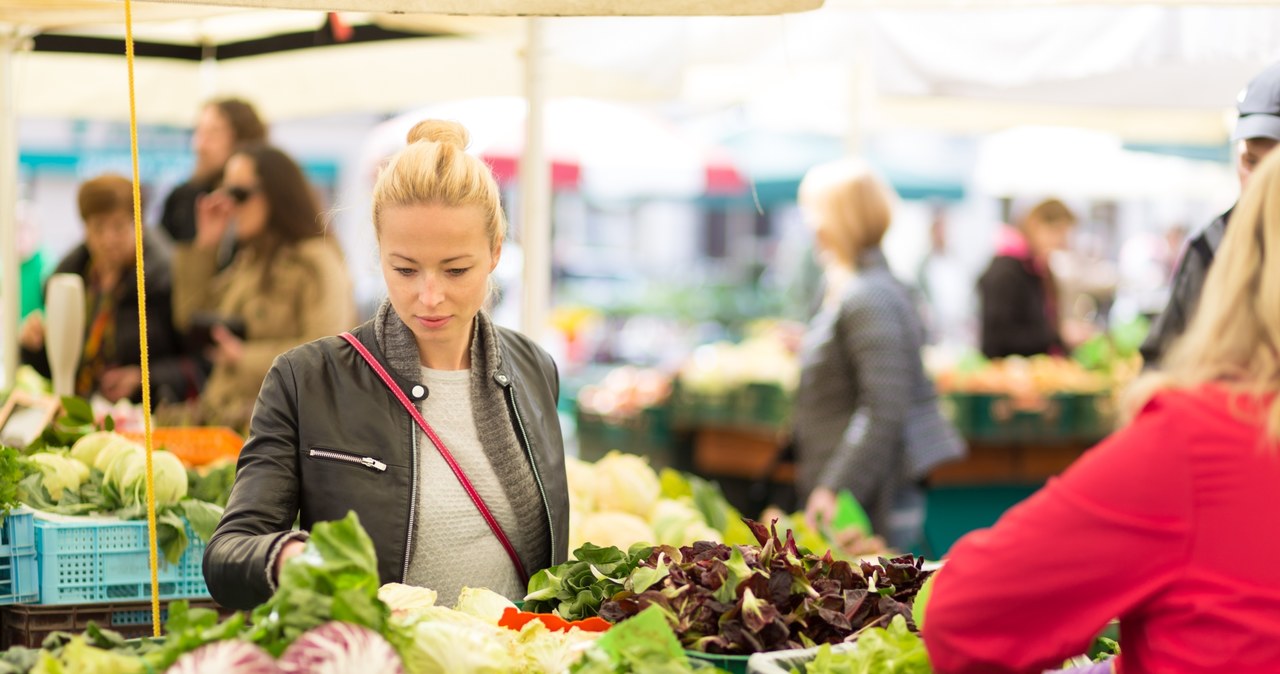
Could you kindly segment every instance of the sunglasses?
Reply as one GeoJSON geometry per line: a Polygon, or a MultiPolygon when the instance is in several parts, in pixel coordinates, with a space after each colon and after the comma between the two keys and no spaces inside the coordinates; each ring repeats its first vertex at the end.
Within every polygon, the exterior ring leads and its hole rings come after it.
{"type": "Polygon", "coordinates": [[[245,203],[255,194],[260,191],[260,188],[253,188],[241,186],[228,186],[222,189],[237,205],[241,205],[245,203]]]}

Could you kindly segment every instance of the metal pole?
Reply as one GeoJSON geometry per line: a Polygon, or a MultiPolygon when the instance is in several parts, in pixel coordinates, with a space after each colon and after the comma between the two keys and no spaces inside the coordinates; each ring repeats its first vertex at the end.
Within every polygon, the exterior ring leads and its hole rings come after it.
{"type": "Polygon", "coordinates": [[[519,175],[523,260],[523,298],[521,324],[524,334],[540,342],[546,328],[550,301],[551,261],[551,191],[550,166],[545,156],[544,119],[545,94],[543,40],[543,18],[528,18],[527,23],[527,42],[525,56],[525,90],[527,102],[526,133],[519,175]]]}
{"type": "Polygon", "coordinates": [[[3,352],[3,370],[0,374],[0,388],[7,388],[13,384],[19,359],[18,330],[21,292],[19,287],[21,262],[18,258],[16,210],[17,204],[18,163],[14,80],[15,76],[14,56],[22,41],[19,31],[12,27],[0,27],[0,312],[2,316],[0,323],[0,348],[3,352]]]}

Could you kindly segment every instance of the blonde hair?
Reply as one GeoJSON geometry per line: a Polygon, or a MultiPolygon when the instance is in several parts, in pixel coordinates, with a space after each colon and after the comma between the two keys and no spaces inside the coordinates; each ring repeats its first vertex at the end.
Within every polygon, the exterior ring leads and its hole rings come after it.
{"type": "Polygon", "coordinates": [[[415,125],[407,134],[408,146],[396,153],[380,173],[373,191],[372,218],[376,231],[380,231],[381,214],[390,206],[439,205],[453,208],[471,206],[479,208],[483,214],[491,249],[496,249],[505,238],[507,224],[501,205],[499,188],[488,166],[480,159],[465,152],[470,137],[465,127],[455,122],[439,120],[424,120],[415,125]]]}
{"type": "Polygon", "coordinates": [[[1280,393],[1280,153],[1270,153],[1257,169],[1232,214],[1224,238],[1205,281],[1198,307],[1185,334],[1171,349],[1159,372],[1140,379],[1130,393],[1128,411],[1132,416],[1158,392],[1165,389],[1194,387],[1212,382],[1224,384],[1238,394],[1234,406],[1241,411],[1256,411],[1257,418],[1265,418],[1266,437],[1273,448],[1280,440],[1280,396],[1254,405],[1247,399],[1280,393]]]}
{"type": "Polygon", "coordinates": [[[798,199],[801,205],[816,215],[815,230],[826,237],[834,263],[847,270],[853,269],[860,254],[865,250],[879,246],[892,220],[892,204],[897,195],[863,160],[849,158],[826,163],[813,168],[806,174],[799,187],[798,199]]]}

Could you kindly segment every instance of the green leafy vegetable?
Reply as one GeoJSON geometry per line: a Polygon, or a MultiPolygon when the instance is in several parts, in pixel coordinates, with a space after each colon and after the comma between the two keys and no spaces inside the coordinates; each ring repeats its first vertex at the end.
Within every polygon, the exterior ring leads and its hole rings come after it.
{"type": "Polygon", "coordinates": [[[183,655],[209,643],[235,638],[245,627],[245,615],[237,612],[221,623],[217,612],[211,609],[199,608],[191,609],[186,601],[176,601],[169,604],[164,641],[145,654],[143,658],[147,665],[155,671],[164,671],[183,655]]]}
{"type": "Polygon", "coordinates": [[[0,522],[12,507],[19,505],[19,485],[26,473],[23,460],[19,452],[12,447],[0,446],[0,522]]]}
{"type": "MultiPolygon", "coordinates": [[[[805,664],[805,674],[932,674],[932,668],[922,640],[908,628],[906,621],[902,616],[895,616],[887,628],[875,628],[862,633],[858,638],[853,648],[837,653],[828,645],[822,646],[813,662],[805,664]]],[[[799,674],[799,670],[793,669],[793,674],[799,674]]]]}
{"type": "Polygon", "coordinates": [[[640,613],[633,618],[610,629],[569,670],[573,674],[692,674],[694,667],[683,651],[680,644],[660,609],[654,607],[640,613]]]}
{"type": "Polygon", "coordinates": [[[364,626],[382,634],[390,611],[376,596],[380,585],[375,552],[372,542],[359,523],[358,517],[353,510],[342,520],[316,523],[304,552],[288,560],[282,570],[278,589],[273,597],[253,611],[250,640],[277,657],[301,634],[312,628],[333,620],[364,626]]]}
{"type": "Polygon", "coordinates": [[[524,607],[526,611],[541,613],[556,613],[565,620],[575,621],[598,615],[601,603],[623,590],[628,578],[640,563],[650,557],[653,547],[636,545],[629,553],[614,547],[606,548],[587,543],[574,552],[571,560],[561,565],[540,571],[530,581],[524,607]]]}

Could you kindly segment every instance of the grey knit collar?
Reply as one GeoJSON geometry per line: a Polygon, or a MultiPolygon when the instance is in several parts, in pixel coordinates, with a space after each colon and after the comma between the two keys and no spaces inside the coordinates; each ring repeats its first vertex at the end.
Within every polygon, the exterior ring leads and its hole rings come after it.
{"type": "MultiPolygon", "coordinates": [[[[419,381],[421,377],[421,359],[417,343],[411,329],[396,314],[389,300],[384,300],[377,310],[374,322],[375,338],[379,347],[391,368],[402,378],[409,381],[419,381]]],[[[501,370],[502,363],[498,337],[491,320],[485,312],[481,311],[477,315],[473,325],[470,348],[471,354],[472,370],[491,378],[501,370]]]]}

